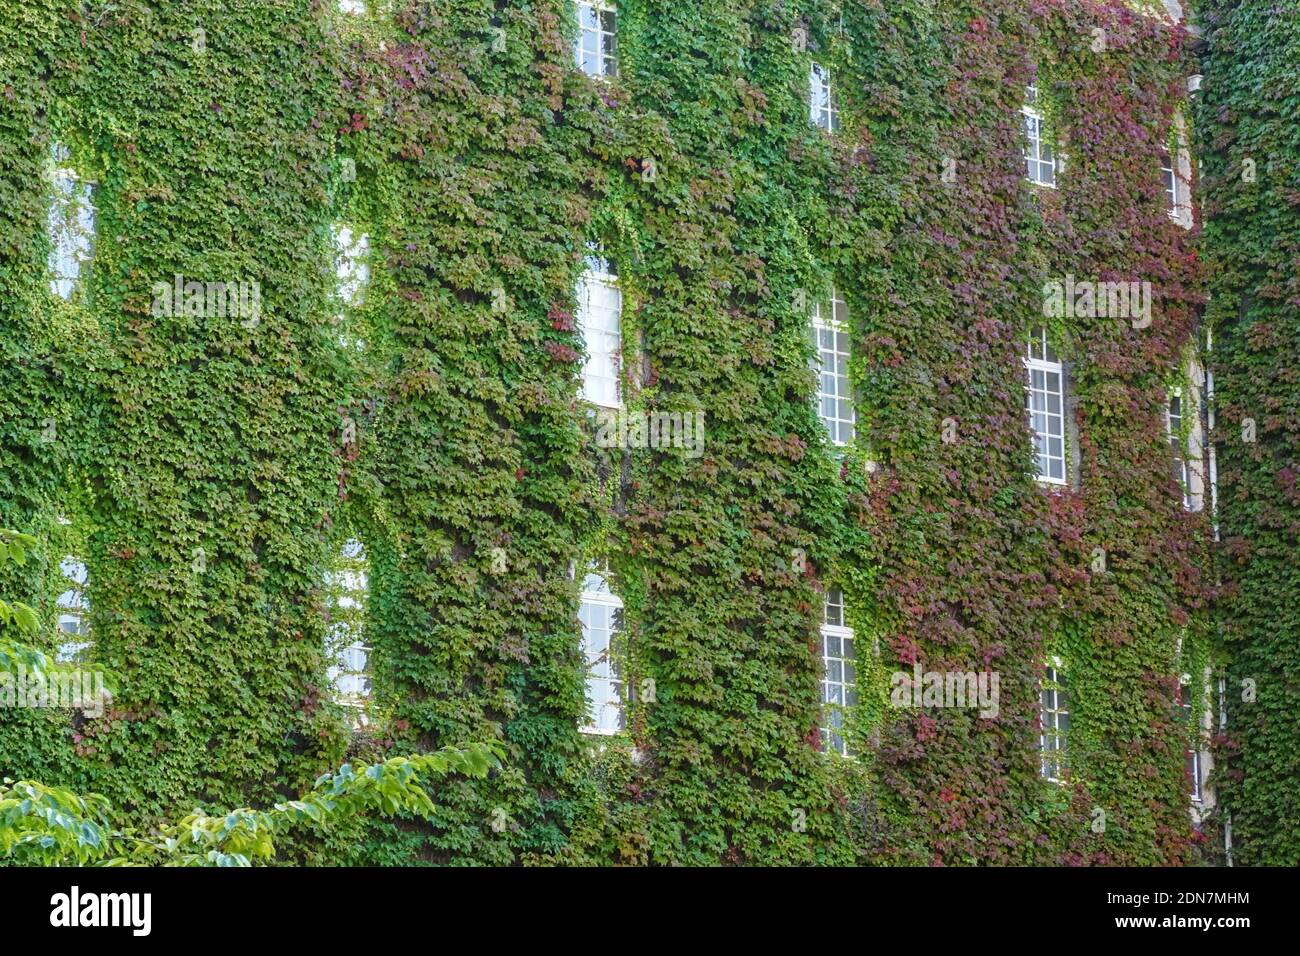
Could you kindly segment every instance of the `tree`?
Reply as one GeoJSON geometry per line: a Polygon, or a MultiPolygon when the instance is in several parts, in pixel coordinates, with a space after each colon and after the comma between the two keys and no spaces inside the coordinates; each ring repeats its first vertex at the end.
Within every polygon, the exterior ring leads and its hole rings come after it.
{"type": "Polygon", "coordinates": [[[278,803],[270,810],[243,808],[211,815],[198,809],[176,822],[163,823],[145,832],[114,826],[112,804],[104,796],[78,794],[30,780],[0,782],[0,859],[26,865],[160,866],[247,866],[274,860],[274,837],[294,827],[321,827],[373,811],[388,817],[400,813],[431,819],[436,809],[424,785],[426,778],[454,773],[481,779],[501,763],[500,744],[473,744],[460,748],[445,748],[429,754],[393,758],[378,764],[345,764],[337,771],[322,775],[301,799],[278,803]]]}

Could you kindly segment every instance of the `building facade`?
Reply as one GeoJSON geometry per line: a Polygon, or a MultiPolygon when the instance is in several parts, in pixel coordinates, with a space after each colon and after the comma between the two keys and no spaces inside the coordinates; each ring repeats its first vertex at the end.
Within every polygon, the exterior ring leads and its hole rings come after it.
{"type": "Polygon", "coordinates": [[[1267,260],[1237,251],[1237,224],[1253,222],[1231,170],[1272,160],[1268,193],[1283,208],[1293,99],[1278,95],[1247,137],[1218,107],[1250,108],[1234,66],[1245,41],[1294,47],[1295,35],[1216,6],[1191,21],[1179,4],[1081,0],[848,3],[393,3],[135,5],[76,31],[43,2],[6,15],[5,88],[19,89],[0,128],[9,240],[0,263],[6,343],[3,521],[36,529],[54,551],[45,578],[5,584],[50,595],[58,652],[118,671],[122,698],[105,721],[67,733],[57,718],[0,724],[0,771],[104,790],[146,816],[187,800],[264,801],[345,758],[499,739],[509,754],[499,774],[438,791],[436,822],[383,824],[319,852],[364,862],[488,863],[1149,865],[1294,860],[1298,815],[1281,774],[1299,736],[1286,664],[1293,616],[1273,600],[1240,603],[1293,556],[1295,418],[1283,387],[1297,319],[1267,260]],[[171,64],[141,76],[142,58],[171,64]]]}

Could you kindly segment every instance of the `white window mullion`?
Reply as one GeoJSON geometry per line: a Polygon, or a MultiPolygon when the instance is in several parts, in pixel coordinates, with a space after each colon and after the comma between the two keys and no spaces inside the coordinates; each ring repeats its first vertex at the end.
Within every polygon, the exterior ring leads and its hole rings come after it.
{"type": "Polygon", "coordinates": [[[575,62],[582,72],[595,77],[610,78],[616,76],[618,71],[617,49],[616,12],[612,5],[601,0],[586,2],[579,1],[574,4],[578,23],[578,32],[574,47],[575,62]]]}
{"type": "Polygon", "coordinates": [[[1171,390],[1166,408],[1166,422],[1167,434],[1173,456],[1173,477],[1180,485],[1184,506],[1189,510],[1194,510],[1192,468],[1183,431],[1184,410],[1182,388],[1176,388],[1171,390]]]}
{"type": "Polygon", "coordinates": [[[587,675],[588,717],[581,731],[588,733],[610,735],[619,733],[625,726],[625,713],[622,704],[622,683],[614,657],[613,640],[621,629],[622,601],[610,588],[607,578],[601,573],[590,571],[584,579],[579,615],[582,628],[583,652],[587,675]]]}
{"type": "Polygon", "coordinates": [[[817,63],[812,63],[810,70],[810,120],[812,124],[832,133],[839,131],[839,112],[833,91],[830,70],[817,63]]]}
{"type": "Polygon", "coordinates": [[[326,635],[326,649],[329,662],[327,677],[339,702],[360,711],[359,724],[367,723],[364,709],[372,693],[370,662],[370,649],[365,640],[365,619],[369,589],[367,560],[362,543],[352,538],[342,547],[334,567],[326,575],[326,586],[329,597],[329,617],[326,635]]]}
{"type": "Polygon", "coordinates": [[[51,292],[66,300],[71,298],[87,265],[92,260],[96,217],[92,200],[93,184],[84,181],[70,164],[69,152],[65,145],[55,143],[51,149],[49,177],[52,185],[53,199],[48,210],[47,231],[51,245],[48,262],[51,292]]]}
{"type": "Polygon", "coordinates": [[[1185,674],[1180,676],[1179,701],[1181,719],[1189,725],[1191,739],[1188,743],[1185,754],[1185,771],[1187,778],[1190,799],[1195,803],[1200,804],[1203,798],[1203,772],[1201,742],[1201,722],[1193,717],[1193,713],[1191,675],[1185,674]]]}
{"type": "Polygon", "coordinates": [[[1041,692],[1040,719],[1041,723],[1040,740],[1041,775],[1050,782],[1063,782],[1068,750],[1069,716],[1069,705],[1066,693],[1066,682],[1061,658],[1053,658],[1046,667],[1041,692]]]}
{"type": "Polygon", "coordinates": [[[1035,184],[1054,188],[1056,184],[1057,161],[1046,131],[1043,114],[1037,109],[1038,93],[1036,86],[1032,84],[1027,91],[1027,103],[1022,109],[1026,136],[1025,157],[1028,179],[1035,184]]]}
{"type": "Polygon", "coordinates": [[[1161,170],[1166,200],[1167,213],[1171,218],[1179,219],[1181,205],[1181,190],[1179,178],[1174,167],[1174,160],[1167,151],[1162,151],[1161,170]]]}
{"type": "Polygon", "coordinates": [[[1038,462],[1038,480],[1054,484],[1066,484],[1064,392],[1064,366],[1047,340],[1045,328],[1033,330],[1024,361],[1027,375],[1026,394],[1026,409],[1038,462]]]}
{"type": "Polygon", "coordinates": [[[88,579],[87,566],[80,560],[70,554],[60,561],[60,573],[70,587],[59,595],[56,600],[58,611],[58,628],[62,639],[56,651],[56,660],[63,663],[80,662],[91,646],[91,635],[87,617],[90,607],[85,591],[88,579]]]}
{"type": "Polygon", "coordinates": [[[619,359],[621,352],[621,315],[622,299],[613,268],[606,260],[594,256],[588,258],[588,268],[579,285],[576,323],[583,338],[587,354],[583,377],[583,398],[595,405],[606,408],[620,408],[619,377],[619,359]]]}
{"type": "Polygon", "coordinates": [[[1193,226],[1193,212],[1191,198],[1191,178],[1192,174],[1191,157],[1187,144],[1187,132],[1185,120],[1181,114],[1175,114],[1172,130],[1173,151],[1167,147],[1161,148],[1160,163],[1167,215],[1186,230],[1193,226]]]}
{"type": "Polygon", "coordinates": [[[847,309],[844,301],[833,293],[829,305],[813,304],[811,328],[816,354],[818,381],[817,399],[819,416],[826,429],[833,444],[844,447],[854,440],[856,415],[853,405],[849,371],[850,337],[847,309]]]}
{"type": "Polygon", "coordinates": [[[852,751],[846,740],[844,731],[846,710],[857,704],[855,663],[854,632],[847,625],[843,595],[841,589],[833,588],[826,593],[822,631],[822,702],[826,724],[819,729],[823,747],[843,755],[851,755],[852,751]]]}

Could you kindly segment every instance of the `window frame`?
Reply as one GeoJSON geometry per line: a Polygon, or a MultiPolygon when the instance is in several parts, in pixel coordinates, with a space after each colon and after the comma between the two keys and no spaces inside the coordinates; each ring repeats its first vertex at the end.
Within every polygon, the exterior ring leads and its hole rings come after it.
{"type": "Polygon", "coordinates": [[[59,639],[55,655],[56,662],[69,664],[84,663],[93,645],[93,637],[89,622],[90,604],[86,592],[88,581],[88,569],[84,561],[72,554],[67,554],[59,562],[60,577],[70,586],[56,597],[55,604],[58,611],[56,623],[59,639]]]}
{"type": "Polygon", "coordinates": [[[1192,157],[1189,147],[1185,120],[1181,111],[1175,114],[1171,130],[1172,150],[1168,142],[1160,147],[1159,161],[1166,202],[1166,212],[1170,219],[1185,230],[1190,230],[1194,223],[1192,188],[1192,157]],[[1168,175],[1168,185],[1164,184],[1168,175]]]}
{"type": "Polygon", "coordinates": [[[854,757],[855,752],[847,740],[843,720],[851,708],[857,706],[857,642],[853,628],[847,624],[847,604],[841,587],[827,588],[823,601],[823,619],[819,630],[821,639],[821,665],[820,682],[823,722],[819,724],[819,734],[824,752],[837,754],[842,757],[854,757]],[[829,623],[831,606],[838,607],[840,624],[829,623]],[[830,666],[832,662],[840,664],[840,676],[838,680],[832,679],[830,666]],[[830,653],[831,640],[839,640],[840,653],[836,656],[830,653]],[[840,701],[830,700],[832,688],[837,688],[840,701]],[[840,595],[838,603],[831,601],[834,594],[840,595]],[[833,719],[840,716],[840,725],[836,726],[833,719]],[[849,644],[846,652],[846,640],[849,644]]]}
{"type": "Polygon", "coordinates": [[[98,211],[94,203],[95,181],[82,176],[72,163],[70,151],[66,144],[56,141],[51,144],[48,160],[47,176],[50,191],[46,214],[46,234],[51,245],[46,266],[51,294],[69,302],[84,285],[88,269],[95,257],[98,211]],[[66,274],[60,269],[69,262],[76,264],[75,274],[66,274]]]}
{"type": "Polygon", "coordinates": [[[617,6],[608,0],[574,0],[574,11],[577,24],[577,33],[574,40],[573,51],[576,68],[584,74],[598,80],[609,81],[619,77],[619,67],[617,28],[617,6]],[[598,68],[594,72],[585,68],[583,40],[588,35],[595,35],[596,41],[595,62],[598,68]],[[584,7],[592,12],[595,22],[594,29],[584,25],[582,11],[584,7]],[[609,18],[610,30],[604,30],[606,13],[609,18]],[[608,45],[603,41],[609,39],[608,45]]]}
{"type": "Polygon", "coordinates": [[[1183,505],[1187,511],[1197,511],[1192,481],[1193,473],[1193,462],[1189,446],[1191,434],[1190,429],[1187,438],[1183,438],[1183,423],[1187,416],[1187,411],[1184,407],[1184,398],[1182,386],[1175,386],[1169,390],[1165,406],[1165,418],[1166,434],[1173,456],[1172,476],[1181,485],[1183,505]],[[1174,402],[1178,403],[1178,414],[1174,415],[1174,402]]]}
{"type": "Polygon", "coordinates": [[[579,610],[584,670],[584,699],[587,714],[579,728],[581,733],[599,736],[615,736],[625,732],[627,715],[626,701],[623,690],[625,683],[620,674],[614,651],[615,641],[623,632],[622,618],[624,603],[611,584],[609,566],[593,566],[588,569],[581,585],[579,610]],[[609,609],[609,623],[606,646],[602,654],[593,659],[589,626],[581,612],[588,607],[600,607],[609,609]],[[600,707],[612,706],[617,715],[617,726],[612,728],[601,726],[600,707]],[[607,684],[610,693],[602,703],[591,693],[593,684],[607,684]],[[608,676],[592,674],[593,668],[602,664],[608,668],[608,676]],[[601,585],[594,589],[588,587],[593,577],[599,579],[601,585]]]}
{"type": "Polygon", "coordinates": [[[335,223],[331,229],[334,247],[335,277],[335,294],[346,308],[360,308],[364,303],[364,294],[371,277],[371,244],[369,234],[344,223],[335,223]]]}
{"type": "Polygon", "coordinates": [[[1022,116],[1027,122],[1022,123],[1025,136],[1024,160],[1026,165],[1026,180],[1035,185],[1046,188],[1056,189],[1061,165],[1057,149],[1048,133],[1048,129],[1043,112],[1037,108],[1038,92],[1036,83],[1031,83],[1026,90],[1025,102],[1021,109],[1022,116]],[[1032,169],[1041,172],[1043,165],[1050,165],[1051,177],[1050,181],[1045,181],[1030,174],[1032,169]],[[1050,154],[1050,159],[1044,161],[1043,156],[1045,151],[1050,154]]]}
{"type": "Polygon", "coordinates": [[[334,700],[340,705],[360,712],[359,723],[366,724],[365,710],[373,699],[372,647],[367,643],[365,633],[370,591],[369,560],[363,544],[357,538],[351,538],[340,547],[335,563],[325,573],[329,613],[325,633],[327,665],[326,676],[334,700]],[[335,611],[356,612],[359,620],[352,622],[343,615],[336,615],[335,611]],[[353,665],[357,654],[361,655],[360,667],[353,665]]]}
{"type": "MultiPolygon", "coordinates": [[[[1203,751],[1190,740],[1186,749],[1184,766],[1190,785],[1189,798],[1192,804],[1199,807],[1203,804],[1205,797],[1203,751]]],[[[1197,719],[1193,712],[1192,678],[1189,673],[1182,673],[1179,680],[1179,706],[1183,720],[1194,730],[1194,742],[1199,743],[1201,739],[1201,721],[1197,719]]]]}
{"type": "Polygon", "coordinates": [[[1067,486],[1070,479],[1069,457],[1067,453],[1067,424],[1066,406],[1067,384],[1064,360],[1055,353],[1048,338],[1045,325],[1032,329],[1022,358],[1025,370],[1025,406],[1027,422],[1037,461],[1036,480],[1045,484],[1067,486]],[[1047,430],[1041,434],[1034,425],[1035,410],[1033,401],[1036,391],[1044,395],[1042,413],[1047,430]],[[1061,448],[1060,456],[1050,455],[1050,441],[1053,437],[1059,437],[1061,448]],[[1059,388],[1055,393],[1047,387],[1048,375],[1056,374],[1059,388]],[[1057,459],[1061,464],[1061,477],[1050,475],[1050,464],[1057,459]],[[1052,419],[1060,419],[1060,435],[1055,436],[1049,431],[1052,419]],[[1049,399],[1054,393],[1058,399],[1058,412],[1050,412],[1049,399]],[[1042,373],[1043,389],[1035,389],[1034,372],[1042,373]],[[1043,473],[1044,460],[1048,465],[1048,474],[1043,473]],[[1040,450],[1040,439],[1045,450],[1040,450]],[[1038,355],[1033,354],[1037,346],[1038,355]]]}
{"type": "Polygon", "coordinates": [[[824,307],[820,300],[813,303],[810,315],[810,328],[813,341],[815,369],[818,377],[815,397],[817,416],[833,446],[845,449],[853,445],[857,437],[857,418],[850,364],[852,357],[851,326],[845,301],[832,286],[830,296],[824,307]],[[833,394],[823,392],[824,376],[829,374],[838,386],[842,381],[844,392],[833,394]],[[829,399],[835,403],[835,416],[828,420],[822,411],[823,402],[829,399]],[[824,331],[832,337],[832,349],[823,349],[821,339],[824,331]],[[849,418],[839,417],[839,402],[847,402],[849,418]],[[827,373],[826,355],[832,356],[838,367],[827,373]],[[838,337],[844,335],[845,349],[840,351],[838,337]],[[846,430],[847,438],[842,441],[839,436],[846,430]],[[824,317],[824,311],[829,311],[830,319],[824,317]],[[838,366],[842,359],[842,371],[838,366]],[[832,421],[837,427],[832,429],[832,421]]]}
{"type": "Polygon", "coordinates": [[[586,265],[576,290],[575,326],[582,340],[586,356],[582,370],[582,399],[599,409],[620,410],[624,407],[622,396],[622,357],[623,351],[622,328],[623,298],[616,268],[611,261],[594,252],[585,259],[586,265]],[[612,323],[598,326],[591,320],[598,314],[592,308],[593,293],[597,290],[608,293],[612,304],[604,309],[613,315],[612,323]],[[608,387],[613,393],[613,402],[603,401],[607,396],[602,394],[601,383],[609,383],[608,387]],[[602,341],[600,349],[592,349],[597,334],[602,341]]]}
{"type": "Polygon", "coordinates": [[[1180,178],[1176,165],[1177,161],[1167,148],[1162,148],[1160,157],[1162,177],[1166,199],[1166,211],[1170,219],[1180,221],[1180,214],[1182,207],[1182,200],[1180,186],[1180,178]]]}
{"type": "Polygon", "coordinates": [[[1060,656],[1051,656],[1044,663],[1044,671],[1040,686],[1039,708],[1040,724],[1039,756],[1040,760],[1040,776],[1049,783],[1062,784],[1067,782],[1061,770],[1068,769],[1070,722],[1071,715],[1068,678],[1064,664],[1060,656]],[[1049,735],[1056,740],[1057,746],[1049,749],[1048,744],[1049,735]],[[1051,707],[1043,696],[1051,694],[1051,707]],[[1061,716],[1066,717],[1064,729],[1061,728],[1061,716]],[[1060,755],[1055,758],[1049,758],[1049,753],[1060,755]],[[1049,731],[1049,716],[1053,717],[1049,731]]]}
{"type": "Polygon", "coordinates": [[[836,100],[832,69],[816,61],[810,63],[809,82],[809,116],[811,124],[829,134],[837,134],[841,130],[840,111],[836,100]],[[818,93],[822,94],[820,103],[818,93]]]}

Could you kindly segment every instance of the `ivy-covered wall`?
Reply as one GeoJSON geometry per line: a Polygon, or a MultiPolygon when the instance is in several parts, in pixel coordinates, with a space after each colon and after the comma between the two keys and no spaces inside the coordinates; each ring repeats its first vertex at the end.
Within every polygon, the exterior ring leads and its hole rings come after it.
{"type": "Polygon", "coordinates": [[[90,486],[89,593],[97,660],[121,676],[123,689],[110,714],[82,730],[79,750],[99,786],[144,812],[160,812],[182,801],[256,802],[299,786],[342,753],[343,733],[324,691],[323,619],[318,606],[330,515],[337,506],[338,399],[347,380],[346,360],[328,323],[333,276],[329,228],[338,88],[327,24],[309,3],[215,4],[107,4],[69,15],[56,81],[63,104],[57,134],[95,185],[96,231],[93,262],[85,286],[87,337],[70,375],[83,401],[73,436],[79,473],[90,486]],[[220,308],[206,289],[215,281],[239,286],[239,308],[220,308]]]}
{"type": "MultiPolygon", "coordinates": [[[[0,372],[0,522],[40,529],[49,524],[46,510],[59,467],[55,451],[60,416],[55,413],[56,375],[50,358],[51,340],[42,294],[46,284],[45,190],[39,188],[49,137],[50,107],[50,38],[55,29],[51,4],[30,4],[7,13],[0,23],[4,52],[0,64],[0,182],[0,278],[0,348],[4,348],[0,372]]],[[[41,554],[22,568],[26,576],[18,578],[10,565],[0,582],[30,598],[47,563],[41,554]]]]}
{"type": "MultiPolygon", "coordinates": [[[[52,307],[47,296],[46,258],[48,251],[45,224],[47,192],[42,186],[49,144],[51,115],[52,36],[56,33],[55,4],[34,3],[13,8],[0,17],[0,147],[0,321],[0,526],[29,529],[45,539],[58,528],[54,512],[62,469],[67,465],[59,430],[66,434],[73,402],[62,385],[56,357],[67,314],[52,307]]],[[[57,745],[67,724],[66,715],[51,711],[21,711],[10,708],[0,714],[0,773],[20,766],[51,777],[69,774],[70,748],[57,745]]],[[[49,554],[42,549],[20,567],[8,562],[0,572],[0,589],[40,609],[49,607],[38,599],[53,566],[49,554]]]]}
{"type": "Polygon", "coordinates": [[[1206,221],[1205,248],[1212,275],[1207,320],[1213,333],[1220,571],[1223,589],[1217,622],[1227,665],[1224,690],[1226,729],[1216,741],[1220,798],[1231,825],[1234,862],[1250,865],[1296,865],[1300,860],[1300,797],[1294,784],[1300,777],[1300,613],[1295,598],[1300,589],[1300,377],[1300,182],[1300,31],[1293,10],[1274,3],[1205,1],[1200,4],[1205,46],[1201,61],[1205,80],[1195,123],[1204,163],[1202,196],[1206,221]]]}
{"type": "Polygon", "coordinates": [[[577,811],[573,791],[583,751],[576,727],[585,711],[575,613],[580,539],[595,514],[581,442],[572,300],[588,213],[580,199],[588,105],[575,95],[566,5],[420,4],[404,4],[393,17],[371,16],[372,35],[355,41],[343,86],[348,106],[340,147],[358,171],[350,207],[370,237],[375,267],[368,292],[379,333],[360,360],[375,368],[372,415],[362,416],[355,492],[372,561],[370,635],[380,700],[389,703],[399,745],[423,750],[453,742],[503,740],[510,750],[505,770],[483,784],[464,782],[443,795],[438,825],[390,835],[405,859],[499,864],[562,852],[577,811]]]}
{"type": "Polygon", "coordinates": [[[633,741],[641,748],[651,863],[756,864],[845,862],[852,858],[840,836],[846,821],[818,751],[821,590],[840,537],[843,488],[810,399],[806,301],[823,294],[831,280],[814,255],[813,223],[832,164],[832,147],[807,121],[808,54],[790,41],[802,11],[779,5],[721,2],[692,7],[632,3],[620,21],[623,57],[613,107],[625,137],[614,157],[606,214],[625,227],[616,246],[633,307],[626,308],[625,373],[633,410],[704,415],[705,448],[697,459],[676,448],[635,453],[625,485],[618,568],[627,603],[630,684],[639,695],[631,716],[633,741]]]}
{"type": "Polygon", "coordinates": [[[877,739],[875,796],[864,804],[871,856],[879,861],[925,863],[1175,863],[1188,861],[1190,832],[1182,755],[1187,733],[1175,723],[1179,640],[1203,599],[1200,565],[1205,521],[1183,512],[1181,491],[1171,477],[1163,404],[1191,345],[1198,288],[1190,235],[1166,215],[1158,167],[1190,69],[1183,32],[1116,3],[977,3],[865,6],[902,56],[857,48],[866,31],[846,16],[853,38],[839,59],[853,78],[845,93],[846,125],[867,161],[897,181],[902,210],[884,251],[861,245],[844,250],[843,285],[855,325],[862,428],[867,453],[875,462],[866,524],[881,578],[847,594],[859,630],[881,643],[881,679],[896,670],[1000,673],[999,716],[984,720],[973,709],[863,709],[863,734],[877,739]],[[1075,464],[1067,487],[1041,487],[1022,431],[1025,339],[1040,324],[1066,363],[1074,400],[1066,408],[1075,464]],[[1043,318],[1043,283],[1068,277],[1150,281],[1156,299],[1149,328],[1111,318],[1043,318]],[[1068,676],[1070,787],[1041,780],[1038,759],[1039,689],[1047,659],[1060,656],[1068,676]],[[1020,107],[1032,82],[1061,162],[1054,189],[1026,184],[1020,107]]]}
{"type": "MultiPolygon", "coordinates": [[[[1203,279],[1191,232],[1166,216],[1159,167],[1194,67],[1185,30],[1119,2],[986,0],[625,2],[618,5],[618,77],[600,81],[574,69],[572,3],[403,0],[351,16],[327,1],[32,3],[0,13],[0,284],[1,518],[45,536],[47,565],[75,543],[88,567],[96,656],[123,686],[106,721],[69,724],[65,713],[0,714],[0,768],[107,793],[144,818],[196,802],[255,803],[294,789],[350,751],[412,751],[493,738],[508,748],[502,771],[439,789],[437,824],[398,822],[299,849],[302,858],[392,863],[921,864],[1180,864],[1196,860],[1183,767],[1188,730],[1177,722],[1179,674],[1207,664],[1207,516],[1186,512],[1171,470],[1163,407],[1194,352],[1203,279]],[[1070,366],[1072,482],[1050,490],[1037,483],[1024,410],[1024,339],[1043,319],[1043,284],[1066,276],[1151,283],[1152,322],[1050,318],[1049,339],[1070,366]],[[621,381],[625,411],[703,414],[704,450],[599,447],[580,390],[584,351],[573,290],[593,244],[617,267],[622,295],[621,381]],[[326,570],[349,538],[363,545],[370,577],[365,623],[375,687],[370,726],[354,729],[325,686],[326,570]],[[619,661],[629,696],[625,734],[585,740],[578,588],[590,560],[607,566],[624,605],[619,661]],[[95,189],[95,258],[71,302],[50,295],[44,265],[45,156],[56,140],[95,189]],[[848,307],[858,440],[836,449],[816,418],[807,311],[835,288],[848,307]],[[827,587],[842,588],[858,643],[858,706],[848,716],[853,760],[823,752],[819,629],[827,587]],[[1000,713],[890,704],[890,674],[917,664],[934,671],[997,671],[1000,713]],[[1071,708],[1069,785],[1043,781],[1038,756],[1039,684],[1049,656],[1067,661],[1071,708]],[[258,316],[159,314],[156,282],[257,281],[258,316]],[[1032,82],[1062,163],[1054,190],[1026,183],[1021,108],[1032,82]],[[368,280],[355,302],[337,298],[332,227],[369,237],[368,280]],[[832,135],[809,123],[809,68],[830,68],[841,125],[832,135]]],[[[1281,810],[1237,811],[1237,833],[1263,834],[1281,810]]],[[[1236,620],[1266,630],[1282,611],[1266,604],[1236,620]]],[[[1255,488],[1287,490],[1255,471],[1255,488]]]]}

